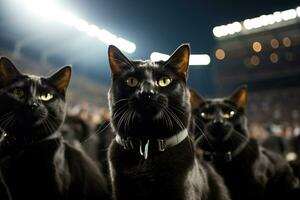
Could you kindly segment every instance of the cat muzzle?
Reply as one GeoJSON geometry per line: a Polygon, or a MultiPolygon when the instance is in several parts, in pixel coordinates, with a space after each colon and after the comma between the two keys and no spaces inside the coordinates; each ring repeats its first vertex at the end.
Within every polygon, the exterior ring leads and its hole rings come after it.
{"type": "Polygon", "coordinates": [[[233,127],[227,124],[219,122],[215,122],[217,123],[212,123],[205,127],[207,135],[210,140],[217,141],[225,141],[229,139],[233,132],[233,127]]]}

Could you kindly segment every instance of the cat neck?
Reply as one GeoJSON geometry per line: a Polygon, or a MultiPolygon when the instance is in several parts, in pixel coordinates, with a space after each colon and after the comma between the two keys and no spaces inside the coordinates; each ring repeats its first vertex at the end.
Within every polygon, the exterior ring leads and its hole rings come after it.
{"type": "Polygon", "coordinates": [[[250,139],[248,138],[241,143],[237,146],[236,147],[229,150],[223,151],[216,151],[204,150],[202,153],[204,160],[216,163],[217,162],[223,163],[225,162],[229,163],[231,162],[248,148],[246,147],[249,146],[250,139]]]}
{"type": "Polygon", "coordinates": [[[19,151],[28,146],[46,141],[56,139],[61,137],[59,133],[57,132],[53,133],[50,135],[41,139],[37,140],[25,138],[16,137],[7,133],[1,128],[0,129],[1,134],[0,143],[0,152],[1,150],[0,157],[1,157],[5,155],[12,154],[19,151]]]}
{"type": "Polygon", "coordinates": [[[117,134],[115,139],[118,144],[122,146],[126,150],[139,151],[140,155],[144,157],[144,159],[147,159],[149,154],[149,150],[150,146],[154,148],[151,149],[156,149],[156,151],[161,152],[162,152],[171,147],[175,146],[180,143],[185,139],[188,137],[188,133],[187,129],[183,129],[183,130],[176,134],[170,137],[162,139],[149,139],[145,138],[127,137],[123,137],[118,134],[117,134]]]}

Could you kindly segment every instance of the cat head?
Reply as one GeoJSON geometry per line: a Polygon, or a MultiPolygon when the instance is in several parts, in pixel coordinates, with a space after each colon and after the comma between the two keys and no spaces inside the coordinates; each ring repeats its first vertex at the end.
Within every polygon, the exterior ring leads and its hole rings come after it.
{"type": "Polygon", "coordinates": [[[71,76],[71,67],[67,66],[62,68],[49,77],[40,77],[32,75],[27,75],[20,72],[8,58],[1,57],[0,62],[0,126],[7,134],[28,139],[38,140],[50,135],[56,131],[61,125],[64,119],[66,103],[65,102],[66,92],[71,76]]]}
{"type": "Polygon", "coordinates": [[[222,98],[206,99],[202,97],[194,90],[190,90],[191,96],[192,113],[194,121],[195,127],[195,135],[200,135],[199,145],[206,150],[228,150],[234,147],[230,145],[237,145],[242,142],[247,138],[246,125],[246,119],[245,112],[247,101],[247,86],[241,86],[228,97],[222,98]]]}
{"type": "Polygon", "coordinates": [[[147,60],[129,60],[119,49],[114,46],[109,46],[108,53],[110,66],[112,77],[112,85],[109,94],[109,103],[111,114],[112,127],[121,135],[140,137],[163,138],[176,134],[188,125],[190,105],[188,100],[189,93],[186,87],[190,50],[189,44],[183,44],[175,51],[167,61],[161,61],[155,62],[147,60]]]}

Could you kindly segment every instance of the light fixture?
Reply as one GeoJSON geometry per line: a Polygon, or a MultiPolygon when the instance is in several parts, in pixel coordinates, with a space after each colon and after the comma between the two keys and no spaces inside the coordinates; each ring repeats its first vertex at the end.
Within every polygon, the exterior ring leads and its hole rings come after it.
{"type": "MultiPolygon", "coordinates": [[[[206,54],[191,54],[190,57],[189,61],[189,65],[206,65],[210,64],[210,56],[206,54]]],[[[169,55],[160,53],[158,52],[153,52],[152,54],[151,52],[150,59],[153,61],[167,61],[170,57],[169,55]]]]}
{"type": "Polygon", "coordinates": [[[231,35],[245,31],[250,31],[248,30],[256,29],[267,26],[277,23],[281,23],[283,21],[287,21],[292,20],[298,17],[300,18],[300,6],[295,9],[291,9],[279,12],[280,11],[277,11],[271,14],[263,15],[254,18],[248,19],[243,20],[245,21],[239,22],[230,23],[226,25],[217,26],[213,28],[213,32],[214,36],[218,38],[231,35]]]}
{"type": "Polygon", "coordinates": [[[292,43],[291,39],[288,37],[284,37],[282,40],[284,46],[286,47],[290,47],[292,43]]]}
{"type": "Polygon", "coordinates": [[[58,22],[74,28],[81,32],[84,32],[90,36],[96,38],[100,41],[108,45],[112,44],[116,46],[127,53],[131,53],[135,52],[136,48],[135,44],[123,38],[117,36],[104,29],[101,29],[97,26],[75,16],[70,12],[63,9],[59,6],[57,0],[29,0],[19,1],[15,0],[17,3],[22,2],[27,9],[30,13],[50,20],[54,20],[58,22]]]}
{"type": "Polygon", "coordinates": [[[222,60],[225,58],[225,54],[226,55],[224,50],[222,49],[217,49],[215,52],[215,56],[218,60],[222,60]]]}
{"type": "Polygon", "coordinates": [[[274,39],[271,39],[270,43],[271,47],[275,49],[279,47],[279,41],[278,40],[273,38],[274,39]]]}
{"type": "Polygon", "coordinates": [[[256,43],[255,41],[252,45],[253,50],[256,52],[260,52],[262,50],[262,46],[261,43],[256,41],[256,43]]]}
{"type": "Polygon", "coordinates": [[[277,53],[271,53],[270,55],[270,59],[272,63],[277,63],[279,61],[279,57],[277,53]]]}
{"type": "Polygon", "coordinates": [[[255,66],[258,66],[260,63],[260,59],[257,55],[253,55],[252,57],[251,55],[250,62],[251,64],[255,66]]]}

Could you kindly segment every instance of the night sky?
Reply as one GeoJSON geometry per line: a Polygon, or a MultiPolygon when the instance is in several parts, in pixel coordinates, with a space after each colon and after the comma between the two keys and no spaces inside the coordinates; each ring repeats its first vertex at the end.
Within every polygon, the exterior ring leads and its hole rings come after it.
{"type": "MultiPolygon", "coordinates": [[[[75,15],[116,35],[135,43],[137,48],[133,54],[125,54],[131,59],[148,59],[153,51],[170,54],[182,43],[191,43],[192,54],[206,53],[211,55],[211,59],[214,59],[212,51],[216,43],[212,31],[212,27],[259,16],[263,14],[270,14],[276,11],[281,11],[300,6],[300,2],[293,0],[239,0],[229,0],[225,1],[217,0],[154,0],[148,1],[134,0],[57,0],[64,9],[70,11],[75,15]]],[[[107,55],[107,46],[97,40],[75,30],[71,38],[69,27],[59,28],[53,23],[47,23],[38,18],[27,18],[22,15],[22,8],[15,9],[5,5],[11,4],[11,0],[0,0],[0,41],[4,49],[9,35],[9,40],[22,40],[25,35],[35,35],[41,39],[28,44],[22,52],[39,61],[42,53],[50,49],[64,49],[49,58],[54,66],[60,66],[70,62],[75,72],[80,73],[105,84],[109,84],[110,79],[107,55]]],[[[191,86],[208,95],[214,94],[212,75],[212,63],[208,66],[190,66],[190,73],[189,82],[191,86]]]]}
{"type": "Polygon", "coordinates": [[[170,53],[180,44],[184,42],[189,42],[192,46],[192,53],[208,53],[214,45],[214,40],[212,30],[214,26],[220,25],[255,17],[263,14],[267,14],[296,7],[300,5],[300,1],[290,0],[225,0],[176,0],[153,0],[149,1],[135,0],[66,0],[64,5],[90,21],[95,23],[100,26],[106,27],[110,31],[136,43],[137,47],[136,51],[133,56],[139,58],[148,58],[151,52],[158,51],[166,53],[170,53]]]}

